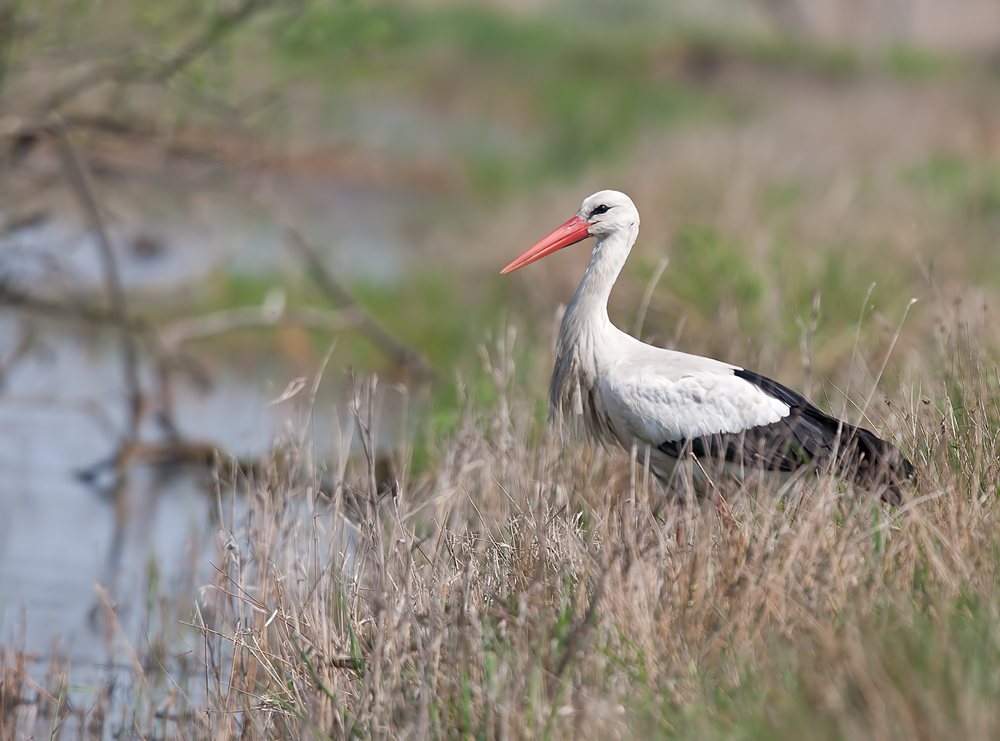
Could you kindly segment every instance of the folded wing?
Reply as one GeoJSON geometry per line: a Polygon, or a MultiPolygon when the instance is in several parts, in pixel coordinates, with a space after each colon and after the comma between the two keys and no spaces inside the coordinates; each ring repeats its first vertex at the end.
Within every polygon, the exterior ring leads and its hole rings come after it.
{"type": "Polygon", "coordinates": [[[900,482],[913,479],[913,467],[894,446],[867,430],[843,422],[823,412],[798,393],[766,377],[739,368],[719,366],[671,379],[644,374],[618,379],[617,386],[608,390],[618,399],[608,405],[612,423],[626,435],[646,443],[671,457],[680,458],[690,455],[724,461],[742,468],[791,473],[803,469],[817,470],[825,467],[837,474],[867,485],[881,485],[882,496],[893,503],[901,502],[900,482]]]}

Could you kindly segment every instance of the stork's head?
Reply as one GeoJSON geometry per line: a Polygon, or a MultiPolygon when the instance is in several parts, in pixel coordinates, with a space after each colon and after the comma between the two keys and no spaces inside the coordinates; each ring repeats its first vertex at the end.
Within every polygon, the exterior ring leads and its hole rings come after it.
{"type": "Polygon", "coordinates": [[[591,236],[602,237],[618,232],[637,231],[639,223],[638,211],[629,197],[623,193],[612,190],[602,190],[586,198],[577,214],[506,266],[500,274],[506,274],[540,259],[558,250],[581,241],[591,236]]]}

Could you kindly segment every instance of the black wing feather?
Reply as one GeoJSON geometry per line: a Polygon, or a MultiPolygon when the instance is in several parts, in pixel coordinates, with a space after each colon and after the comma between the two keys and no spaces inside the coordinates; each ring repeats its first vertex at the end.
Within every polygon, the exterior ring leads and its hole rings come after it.
{"type": "Polygon", "coordinates": [[[881,439],[868,430],[845,423],[823,412],[801,395],[773,380],[751,371],[740,369],[733,374],[789,406],[790,412],[786,417],[772,424],[757,426],[738,433],[712,435],[663,443],[659,447],[664,453],[678,458],[690,454],[700,458],[714,458],[742,466],[780,472],[793,472],[803,468],[816,469],[829,465],[837,474],[853,477],[858,483],[869,485],[884,484],[883,497],[896,505],[902,501],[900,486],[903,480],[913,480],[915,470],[895,446],[881,439]]]}

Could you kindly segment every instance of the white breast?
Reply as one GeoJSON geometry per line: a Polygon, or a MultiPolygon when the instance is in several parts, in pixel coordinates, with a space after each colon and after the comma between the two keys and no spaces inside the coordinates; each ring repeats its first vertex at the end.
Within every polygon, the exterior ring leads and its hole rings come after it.
{"type": "Polygon", "coordinates": [[[790,414],[788,405],[770,396],[754,385],[732,374],[737,367],[706,358],[654,348],[629,338],[618,351],[617,357],[598,374],[597,397],[621,446],[628,448],[635,442],[657,447],[664,442],[695,438],[714,434],[735,433],[776,422],[790,414]]]}

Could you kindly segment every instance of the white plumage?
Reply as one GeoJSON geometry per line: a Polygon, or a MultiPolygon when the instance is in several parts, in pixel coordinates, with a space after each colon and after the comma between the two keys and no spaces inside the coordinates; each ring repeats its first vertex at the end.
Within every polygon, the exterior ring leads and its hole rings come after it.
{"type": "Polygon", "coordinates": [[[602,443],[649,450],[652,469],[662,480],[668,480],[678,457],[717,457],[741,470],[747,467],[787,472],[828,463],[856,480],[879,485],[884,498],[900,501],[899,482],[913,477],[913,469],[896,448],[868,431],[834,420],[790,389],[744,369],[712,359],[650,346],[624,333],[611,323],[606,309],[609,295],[638,235],[639,215],[632,201],[623,193],[605,190],[586,198],[577,214],[502,270],[506,274],[589,236],[596,237],[591,261],[561,323],[550,390],[550,404],[554,414],[581,413],[588,432],[602,443]]]}

